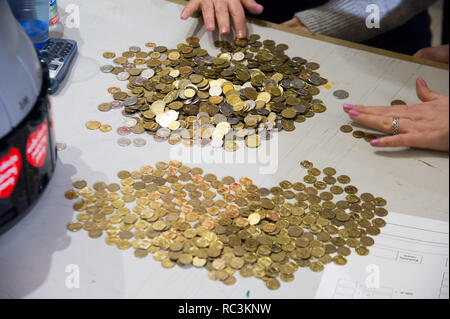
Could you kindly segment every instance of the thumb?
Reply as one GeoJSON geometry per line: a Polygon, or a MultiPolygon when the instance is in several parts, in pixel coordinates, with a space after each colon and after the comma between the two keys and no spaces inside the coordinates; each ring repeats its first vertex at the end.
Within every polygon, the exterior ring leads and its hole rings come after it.
{"type": "Polygon", "coordinates": [[[242,0],[242,2],[245,7],[250,13],[255,14],[260,14],[263,12],[264,8],[263,6],[259,4],[254,0],[242,0]]]}
{"type": "Polygon", "coordinates": [[[439,94],[429,89],[428,85],[424,79],[422,78],[418,78],[416,82],[416,86],[417,94],[419,98],[422,102],[426,102],[434,100],[438,98],[439,98],[439,94]]]}

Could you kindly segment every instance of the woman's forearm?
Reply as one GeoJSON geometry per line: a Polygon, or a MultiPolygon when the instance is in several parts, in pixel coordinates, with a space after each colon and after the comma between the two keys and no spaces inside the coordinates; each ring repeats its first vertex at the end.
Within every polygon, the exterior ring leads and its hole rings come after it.
{"type": "Polygon", "coordinates": [[[418,1],[412,0],[332,0],[324,5],[311,9],[298,12],[296,16],[310,31],[321,34],[356,42],[362,42],[399,27],[437,1],[435,0],[422,0],[418,1]],[[378,5],[380,14],[380,28],[367,28],[366,21],[371,12],[367,12],[367,7],[372,4],[378,5]]]}

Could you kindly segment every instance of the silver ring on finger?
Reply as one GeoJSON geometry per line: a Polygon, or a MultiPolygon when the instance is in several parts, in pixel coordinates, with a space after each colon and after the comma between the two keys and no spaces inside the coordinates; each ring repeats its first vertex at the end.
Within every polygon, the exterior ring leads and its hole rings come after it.
{"type": "Polygon", "coordinates": [[[392,135],[394,135],[394,136],[399,134],[399,118],[394,118],[392,122],[392,135]]]}

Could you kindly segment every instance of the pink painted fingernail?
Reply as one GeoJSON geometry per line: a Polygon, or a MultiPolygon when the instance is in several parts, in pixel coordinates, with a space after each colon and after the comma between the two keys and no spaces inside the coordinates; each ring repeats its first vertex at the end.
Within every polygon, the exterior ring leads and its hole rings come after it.
{"type": "Polygon", "coordinates": [[[349,116],[358,116],[360,113],[354,110],[350,110],[349,114],[351,115],[349,116]]]}
{"type": "Polygon", "coordinates": [[[375,147],[379,145],[380,140],[378,139],[374,139],[376,140],[372,140],[370,143],[371,145],[375,147]]]}
{"type": "Polygon", "coordinates": [[[344,104],[343,107],[345,110],[352,110],[354,106],[355,105],[349,104],[344,104]]]}
{"type": "Polygon", "coordinates": [[[429,88],[427,83],[423,78],[419,78],[419,82],[421,85],[422,86],[426,88],[429,88]]]}

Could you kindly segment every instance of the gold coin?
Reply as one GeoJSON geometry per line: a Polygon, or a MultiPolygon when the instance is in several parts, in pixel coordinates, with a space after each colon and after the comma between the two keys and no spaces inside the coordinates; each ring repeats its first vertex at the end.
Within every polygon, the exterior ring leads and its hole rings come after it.
{"type": "Polygon", "coordinates": [[[180,122],[178,121],[174,121],[172,122],[168,125],[168,128],[171,130],[177,130],[180,126],[180,122]]]}
{"type": "Polygon", "coordinates": [[[79,197],[78,193],[77,192],[73,190],[70,190],[65,193],[65,198],[69,200],[73,200],[79,197]]]}
{"type": "Polygon", "coordinates": [[[107,59],[111,59],[117,56],[116,55],[114,52],[106,51],[108,52],[104,52],[103,55],[103,57],[107,59]]]}
{"type": "Polygon", "coordinates": [[[122,170],[124,171],[120,171],[117,175],[119,178],[123,180],[124,179],[131,177],[131,173],[128,171],[122,170]]]}
{"type": "Polygon", "coordinates": [[[72,232],[76,232],[82,229],[83,225],[81,223],[77,223],[77,222],[75,223],[71,223],[67,225],[67,229],[71,231],[72,232]]]}
{"type": "Polygon", "coordinates": [[[180,58],[181,57],[179,52],[175,51],[172,52],[168,54],[168,58],[173,61],[179,60],[180,58]]]}
{"type": "Polygon", "coordinates": [[[251,148],[255,148],[259,147],[261,143],[260,138],[261,137],[257,134],[253,134],[255,135],[247,136],[245,142],[245,143],[247,147],[251,148]]]}
{"type": "Polygon", "coordinates": [[[87,182],[83,180],[80,180],[73,182],[73,184],[72,184],[74,188],[81,189],[85,188],[87,186],[87,182]]]}
{"type": "Polygon", "coordinates": [[[125,239],[118,241],[117,246],[117,247],[122,250],[126,250],[130,248],[131,247],[131,243],[126,239],[125,239]]]}
{"type": "Polygon", "coordinates": [[[175,263],[168,258],[166,258],[162,260],[161,263],[162,266],[167,269],[172,268],[175,266],[175,263]]]}
{"type": "Polygon", "coordinates": [[[384,198],[378,197],[376,199],[375,197],[375,201],[374,199],[376,205],[379,206],[385,206],[387,205],[387,201],[384,198]]]}
{"type": "Polygon", "coordinates": [[[115,94],[121,92],[121,89],[117,87],[112,87],[108,88],[108,93],[113,94],[115,94]]]}
{"type": "Polygon", "coordinates": [[[310,269],[314,272],[320,272],[324,270],[324,265],[319,261],[317,262],[311,262],[310,267],[310,269]]]}
{"type": "Polygon", "coordinates": [[[124,64],[128,62],[128,59],[127,58],[122,56],[123,57],[118,57],[113,60],[114,63],[119,64],[124,64]]]}
{"type": "Polygon", "coordinates": [[[237,280],[236,281],[236,277],[232,276],[230,276],[224,280],[223,279],[223,283],[227,285],[231,285],[235,284],[237,280]]]}
{"type": "Polygon", "coordinates": [[[313,167],[313,163],[309,161],[305,160],[306,161],[303,161],[300,163],[301,167],[305,168],[306,169],[314,168],[313,167]]]}
{"type": "Polygon", "coordinates": [[[251,214],[248,218],[248,222],[249,220],[250,225],[255,225],[259,223],[261,219],[261,217],[259,213],[255,213],[251,214]]]}
{"type": "Polygon", "coordinates": [[[346,175],[340,175],[342,176],[338,176],[337,179],[339,183],[344,184],[349,184],[351,181],[350,177],[349,177],[346,175]]]}
{"type": "Polygon", "coordinates": [[[196,267],[204,267],[207,261],[206,259],[200,258],[196,256],[196,257],[193,258],[192,264],[196,267]]]}
{"type": "Polygon", "coordinates": [[[90,121],[86,122],[86,128],[88,128],[90,130],[96,130],[100,128],[101,127],[101,123],[98,121],[90,121]]]}
{"type": "Polygon", "coordinates": [[[357,138],[358,139],[364,138],[367,135],[362,131],[361,131],[357,130],[359,131],[354,131],[353,133],[353,137],[357,138]]]}
{"type": "Polygon", "coordinates": [[[336,170],[334,168],[328,167],[329,168],[325,168],[323,171],[324,174],[330,176],[334,176],[336,174],[336,170]]]}
{"type": "Polygon", "coordinates": [[[233,141],[225,141],[223,145],[223,147],[226,151],[230,152],[234,152],[237,151],[238,147],[237,143],[233,141]]]}
{"type": "Polygon", "coordinates": [[[97,228],[97,229],[90,230],[88,233],[89,237],[92,238],[98,238],[102,236],[102,230],[101,230],[97,228]]]}
{"type": "Polygon", "coordinates": [[[110,132],[112,130],[112,126],[107,124],[103,124],[105,125],[101,125],[100,130],[102,132],[110,132]]]}
{"type": "Polygon", "coordinates": [[[353,131],[353,127],[349,125],[343,125],[345,126],[341,126],[340,130],[342,131],[340,132],[347,133],[351,133],[353,131]]]}
{"type": "Polygon", "coordinates": [[[148,256],[148,251],[144,249],[136,249],[134,253],[134,255],[138,258],[144,258],[148,256]]]}
{"type": "Polygon", "coordinates": [[[338,255],[333,258],[333,262],[337,265],[338,265],[342,266],[347,264],[347,259],[343,256],[338,255]]]}
{"type": "Polygon", "coordinates": [[[184,93],[183,91],[185,97],[188,98],[192,98],[196,95],[196,91],[190,88],[185,90],[184,89],[184,93]]]}
{"type": "Polygon", "coordinates": [[[179,262],[184,265],[187,265],[192,263],[193,259],[192,255],[186,254],[181,254],[178,259],[179,262]]]}
{"type": "Polygon", "coordinates": [[[286,274],[282,273],[281,275],[280,273],[280,279],[284,282],[292,282],[295,278],[293,274],[286,274]]]}
{"type": "Polygon", "coordinates": [[[281,285],[280,286],[280,282],[276,279],[274,278],[270,278],[270,279],[266,281],[266,286],[271,290],[275,290],[279,289],[281,285]]]}
{"type": "Polygon", "coordinates": [[[355,249],[355,250],[358,255],[363,256],[367,256],[369,253],[370,252],[368,248],[364,246],[360,246],[355,249]]]}

